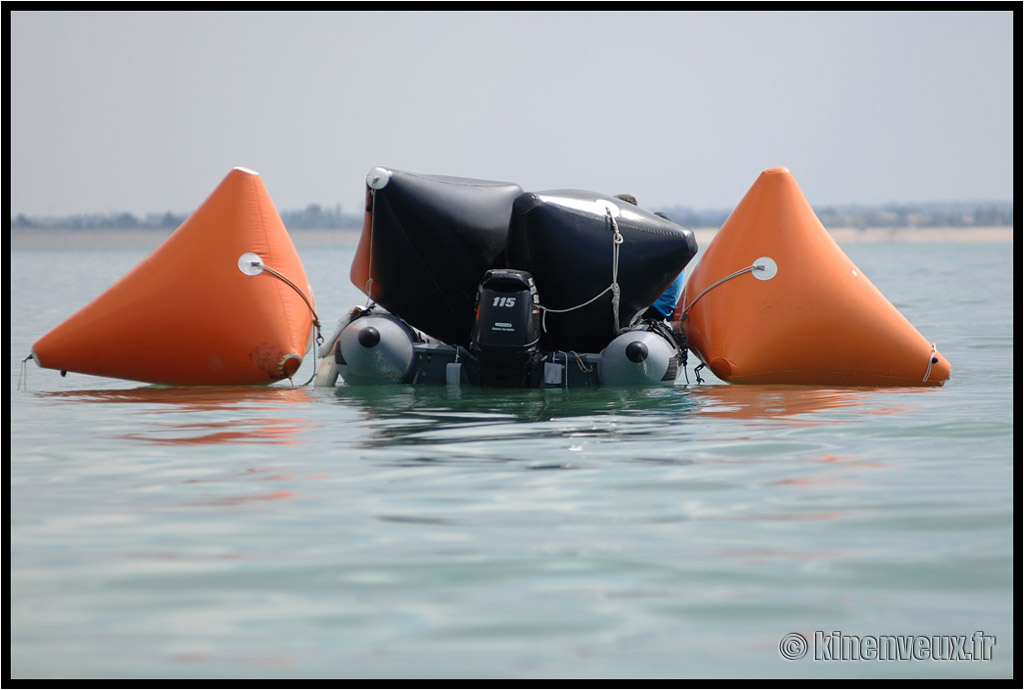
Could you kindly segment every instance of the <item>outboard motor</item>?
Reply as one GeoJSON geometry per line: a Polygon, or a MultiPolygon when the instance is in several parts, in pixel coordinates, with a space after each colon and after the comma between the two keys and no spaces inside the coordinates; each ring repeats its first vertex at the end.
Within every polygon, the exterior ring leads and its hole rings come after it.
{"type": "Polygon", "coordinates": [[[480,369],[480,384],[486,386],[509,387],[529,386],[531,366],[540,336],[540,308],[536,289],[531,275],[524,271],[509,269],[493,269],[486,272],[478,288],[477,315],[472,331],[470,351],[478,358],[480,369]]]}
{"type": "Polygon", "coordinates": [[[338,369],[345,382],[352,385],[405,382],[412,372],[416,334],[401,320],[387,313],[370,313],[353,319],[341,332],[337,339],[334,354],[338,369]]]}

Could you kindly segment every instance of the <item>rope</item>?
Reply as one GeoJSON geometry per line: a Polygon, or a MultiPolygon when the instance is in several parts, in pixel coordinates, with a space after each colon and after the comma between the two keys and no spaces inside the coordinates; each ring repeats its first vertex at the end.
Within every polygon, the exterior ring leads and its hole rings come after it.
{"type": "Polygon", "coordinates": [[[580,309],[592,303],[612,289],[612,286],[610,285],[592,298],[583,303],[566,309],[557,309],[546,307],[542,305],[538,305],[542,312],[542,317],[541,321],[543,330],[547,333],[546,322],[546,315],[548,312],[557,313],[566,313],[580,309]]]}
{"type": "Polygon", "coordinates": [[[313,318],[313,324],[317,330],[318,345],[322,340],[320,333],[320,324],[319,319],[311,302],[298,286],[285,276],[274,269],[266,265],[261,262],[253,262],[253,266],[258,266],[272,275],[281,280],[294,289],[303,299],[310,311],[313,318]]]}
{"type": "Polygon", "coordinates": [[[756,270],[764,270],[763,266],[756,264],[752,265],[737,271],[723,278],[706,288],[683,309],[680,315],[680,321],[686,320],[688,313],[695,303],[712,289],[729,280],[751,271],[756,270]]]}
{"type": "MultiPolygon", "coordinates": [[[[734,278],[755,270],[764,270],[765,266],[758,264],[752,264],[752,265],[739,270],[719,280],[706,288],[684,308],[680,314],[680,322],[687,319],[688,313],[697,302],[712,289],[734,278]]],[[[699,372],[706,365],[703,362],[694,369],[697,383],[702,385],[703,380],[699,372]]],[[[684,361],[684,375],[686,372],[684,361]]]]}
{"type": "Polygon", "coordinates": [[[620,333],[619,306],[620,308],[620,288],[617,280],[619,264],[619,248],[623,241],[617,222],[610,208],[606,208],[606,213],[611,223],[613,232],[613,257],[612,282],[610,286],[612,293],[613,327],[616,333],[620,333]]]}
{"type": "Polygon", "coordinates": [[[35,357],[31,354],[24,358],[21,362],[19,378],[17,388],[18,391],[27,390],[27,362],[35,357]]]}
{"type": "Polygon", "coordinates": [[[370,232],[368,249],[367,268],[367,279],[365,287],[367,298],[366,308],[370,307],[373,302],[372,295],[372,288],[373,280],[372,276],[373,258],[373,241],[375,233],[375,215],[374,211],[376,190],[370,187],[370,205],[366,210],[370,212],[370,232]]]}
{"type": "MultiPolygon", "coordinates": [[[[320,321],[313,305],[309,299],[297,285],[281,273],[263,263],[262,261],[253,261],[251,265],[259,267],[271,275],[284,282],[297,292],[306,304],[312,314],[313,320],[313,325],[316,334],[315,339],[316,346],[313,349],[313,374],[307,382],[303,386],[307,385],[312,382],[316,375],[317,370],[316,363],[316,358],[319,347],[323,341],[320,321]]],[[[291,376],[288,381],[292,381],[291,376]]]]}
{"type": "Polygon", "coordinates": [[[928,358],[928,362],[927,366],[926,371],[922,380],[923,382],[927,382],[930,376],[932,365],[937,362],[937,358],[935,356],[937,352],[936,346],[933,342],[931,351],[928,358]]]}
{"type": "Polygon", "coordinates": [[[606,213],[611,223],[613,233],[612,240],[612,281],[610,285],[590,299],[572,307],[561,309],[556,309],[537,304],[542,313],[541,320],[542,331],[547,332],[546,321],[547,312],[558,313],[568,313],[586,307],[597,300],[610,291],[612,292],[612,307],[615,333],[619,333],[621,329],[619,323],[620,298],[621,290],[617,281],[619,264],[619,248],[624,239],[620,232],[619,228],[610,208],[606,208],[606,213]]]}
{"type": "Polygon", "coordinates": [[[582,357],[575,351],[571,351],[571,353],[575,358],[577,365],[581,372],[585,373],[589,373],[593,371],[593,366],[587,365],[584,361],[582,357]]]}
{"type": "Polygon", "coordinates": [[[560,352],[563,356],[563,361],[562,380],[564,388],[568,391],[569,368],[569,356],[572,355],[577,366],[582,373],[591,373],[594,369],[593,365],[588,365],[580,354],[574,351],[557,351],[552,354],[552,363],[557,364],[557,354],[560,352]]]}

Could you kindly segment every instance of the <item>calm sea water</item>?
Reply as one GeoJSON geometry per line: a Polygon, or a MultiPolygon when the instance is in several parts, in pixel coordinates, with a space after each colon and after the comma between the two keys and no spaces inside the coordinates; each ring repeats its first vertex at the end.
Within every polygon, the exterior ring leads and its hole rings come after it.
{"type": "MultiPolygon", "coordinates": [[[[166,389],[40,369],[30,363],[19,391],[20,367],[33,342],[128,271],[152,249],[80,242],[75,246],[10,250],[9,390],[10,666],[13,677],[860,677],[1008,677],[1014,675],[1014,268],[1012,244],[856,244],[843,247],[862,270],[952,363],[953,377],[942,389],[824,389],[725,385],[710,375],[698,386],[691,372],[673,388],[503,391],[439,387],[166,389]],[[869,650],[893,635],[919,651],[883,659],[869,650]]],[[[296,236],[326,330],[362,296],[347,282],[352,247],[306,245],[296,236]]],[[[313,374],[307,361],[295,382],[313,374]]]]}

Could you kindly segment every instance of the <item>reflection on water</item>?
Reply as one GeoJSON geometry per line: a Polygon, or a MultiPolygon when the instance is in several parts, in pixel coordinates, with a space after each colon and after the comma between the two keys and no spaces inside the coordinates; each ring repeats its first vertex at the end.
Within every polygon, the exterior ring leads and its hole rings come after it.
{"type": "MultiPolygon", "coordinates": [[[[904,396],[915,393],[919,389],[851,388],[819,388],[802,386],[730,385],[692,387],[691,392],[698,402],[701,416],[740,419],[775,419],[811,415],[829,410],[842,409],[863,414],[890,414],[907,411],[908,405],[902,401],[888,407],[878,408],[879,401],[893,395],[904,396]]],[[[835,423],[835,419],[823,420],[804,419],[806,423],[835,423]]]]}
{"type": "Polygon", "coordinates": [[[496,420],[523,421],[543,421],[551,418],[638,412],[661,412],[679,415],[688,413],[692,404],[683,387],[638,388],[588,387],[565,389],[556,388],[536,389],[501,389],[466,386],[462,387],[388,385],[380,386],[339,387],[336,392],[338,400],[358,406],[368,413],[381,418],[403,417],[410,413],[426,416],[460,416],[466,414],[480,414],[496,420]]]}
{"type": "Polygon", "coordinates": [[[287,420],[271,418],[249,419],[242,423],[234,421],[201,425],[176,424],[159,427],[139,433],[122,434],[114,437],[118,439],[151,443],[184,444],[208,444],[231,443],[292,444],[300,442],[302,434],[317,427],[316,425],[304,424],[299,420],[287,420]],[[160,435],[168,434],[167,438],[160,435]]]}
{"type": "MultiPolygon", "coordinates": [[[[662,440],[684,443],[701,433],[705,424],[719,420],[738,420],[793,429],[860,422],[863,415],[894,415],[914,410],[907,389],[826,389],[797,386],[710,385],[645,388],[592,387],[571,389],[487,389],[472,387],[384,385],[360,387],[339,387],[323,399],[359,412],[361,433],[358,443],[364,448],[409,445],[434,445],[465,441],[499,444],[563,438],[621,440],[633,439],[662,440]]],[[[740,440],[747,426],[734,426],[740,440]]]]}
{"type": "Polygon", "coordinates": [[[824,470],[816,469],[810,476],[787,477],[766,482],[767,486],[821,487],[826,486],[850,486],[861,483],[862,479],[852,477],[862,470],[880,469],[888,467],[890,463],[865,459],[847,455],[843,456],[831,454],[825,454],[821,456],[809,458],[806,463],[819,466],[824,465],[828,468],[824,470]]]}
{"type": "Polygon", "coordinates": [[[266,413],[284,409],[294,414],[301,412],[299,407],[314,402],[314,395],[307,389],[279,386],[257,387],[171,387],[147,386],[130,389],[77,390],[33,394],[61,402],[119,404],[127,406],[124,413],[138,418],[141,430],[113,435],[116,439],[157,444],[231,444],[235,443],[292,444],[301,442],[303,435],[320,426],[304,417],[285,417],[266,413]]]}
{"type": "MultiPolygon", "coordinates": [[[[199,445],[238,444],[289,445],[302,443],[312,430],[335,424],[339,411],[353,433],[353,445],[360,448],[383,448],[414,445],[426,448],[462,443],[497,447],[515,441],[570,440],[569,451],[581,451],[588,441],[670,440],[684,444],[714,420],[740,420],[794,428],[848,424],[865,415],[890,415],[909,412],[914,391],[882,389],[824,389],[795,386],[705,385],[646,388],[591,387],[570,389],[488,389],[473,387],[382,385],[323,389],[280,386],[257,387],[173,387],[143,386],[139,388],[61,391],[32,394],[60,403],[99,403],[125,406],[117,411],[136,423],[107,437],[125,441],[169,445],[199,445]]],[[[739,440],[745,427],[737,426],[739,440]]],[[[438,460],[427,452],[423,459],[438,460]]]]}
{"type": "Polygon", "coordinates": [[[174,387],[152,386],[142,386],[137,388],[121,389],[72,390],[32,393],[38,397],[51,398],[58,401],[112,403],[141,403],[173,405],[188,410],[199,411],[219,409],[226,405],[237,405],[245,403],[278,403],[290,404],[310,402],[313,398],[309,389],[296,387],[274,386],[174,387]]]}
{"type": "Polygon", "coordinates": [[[381,419],[406,418],[411,413],[418,418],[444,418],[481,415],[493,421],[542,421],[559,417],[639,413],[669,416],[676,419],[693,415],[744,419],[777,418],[819,413],[825,410],[847,408],[874,414],[889,414],[908,411],[907,403],[900,401],[888,409],[876,407],[878,400],[890,394],[903,396],[918,392],[914,389],[851,388],[829,389],[799,386],[727,385],[677,386],[646,388],[591,387],[572,389],[488,389],[469,387],[384,385],[352,387],[341,386],[335,391],[338,401],[359,407],[368,414],[381,419]]]}
{"type": "Polygon", "coordinates": [[[334,401],[360,413],[361,418],[359,443],[362,448],[379,448],[408,445],[427,446],[469,442],[479,446],[508,447],[512,441],[534,442],[571,437],[647,437],[658,432],[664,420],[683,421],[692,414],[695,405],[683,387],[636,389],[620,388],[534,389],[493,389],[461,387],[391,385],[368,387],[339,387],[333,394],[334,401]]]}
{"type": "Polygon", "coordinates": [[[295,498],[296,494],[290,491],[280,490],[256,495],[246,495],[211,498],[191,503],[190,505],[219,506],[232,506],[243,505],[248,503],[264,501],[273,501],[285,499],[295,498]]]}

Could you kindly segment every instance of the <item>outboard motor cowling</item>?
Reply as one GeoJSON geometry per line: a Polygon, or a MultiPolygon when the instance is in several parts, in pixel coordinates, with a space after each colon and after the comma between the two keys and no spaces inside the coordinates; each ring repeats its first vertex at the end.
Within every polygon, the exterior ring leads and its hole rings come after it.
{"type": "Polygon", "coordinates": [[[540,337],[540,314],[539,301],[533,280],[528,272],[510,269],[493,269],[486,273],[478,289],[477,313],[471,336],[471,351],[479,360],[481,385],[509,387],[528,386],[531,366],[540,337]]]}

